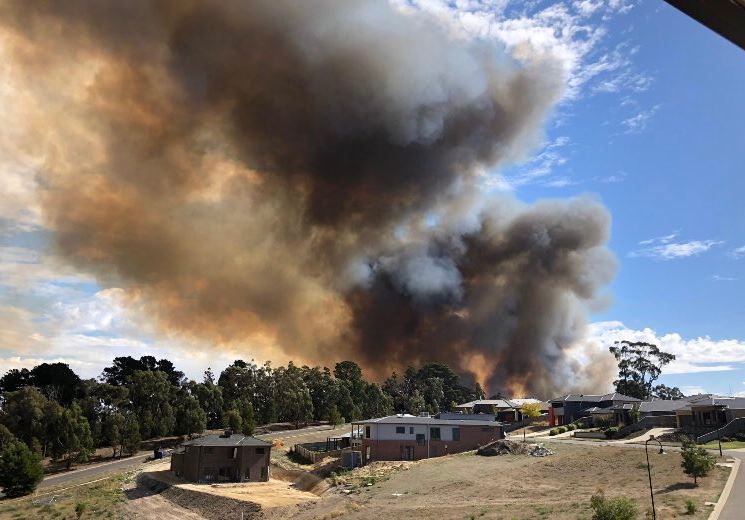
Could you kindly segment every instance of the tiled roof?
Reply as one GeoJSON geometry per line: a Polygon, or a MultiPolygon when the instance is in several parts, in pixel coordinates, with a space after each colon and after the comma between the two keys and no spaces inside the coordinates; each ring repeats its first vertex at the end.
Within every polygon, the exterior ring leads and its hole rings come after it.
{"type": "Polygon", "coordinates": [[[479,420],[440,419],[431,417],[409,416],[394,415],[389,416],[358,421],[353,421],[352,424],[360,424],[364,425],[371,424],[390,424],[413,425],[425,425],[438,426],[442,425],[465,426],[500,426],[502,423],[479,420]]]}
{"type": "Polygon", "coordinates": [[[456,408],[472,408],[476,405],[482,405],[495,406],[499,408],[519,408],[526,404],[531,404],[535,403],[540,404],[544,404],[537,399],[531,398],[503,398],[501,399],[486,399],[476,400],[461,404],[456,406],[456,408]]]}
{"type": "Polygon", "coordinates": [[[214,434],[197,438],[183,443],[184,446],[247,446],[264,447],[271,446],[272,443],[257,438],[252,436],[247,436],[235,434],[228,437],[214,434]]]}
{"type": "Polygon", "coordinates": [[[641,400],[615,392],[611,393],[599,395],[600,394],[568,394],[551,400],[551,402],[561,401],[568,402],[592,402],[615,401],[640,402],[641,400]]]}

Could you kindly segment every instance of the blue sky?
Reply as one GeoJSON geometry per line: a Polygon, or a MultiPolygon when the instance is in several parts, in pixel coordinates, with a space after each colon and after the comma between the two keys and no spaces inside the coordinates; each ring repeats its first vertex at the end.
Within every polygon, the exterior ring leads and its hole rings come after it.
{"type": "MultiPolygon", "coordinates": [[[[592,313],[588,344],[599,350],[615,339],[636,337],[654,341],[679,356],[679,363],[664,374],[663,381],[688,391],[745,392],[745,248],[745,230],[743,158],[745,147],[745,101],[741,95],[745,81],[745,52],[661,1],[585,0],[570,2],[405,2],[446,20],[473,37],[490,38],[512,50],[526,40],[554,55],[567,67],[566,92],[546,126],[544,141],[519,163],[491,173],[497,189],[513,191],[524,202],[588,194],[601,200],[613,217],[610,247],[619,260],[618,274],[607,290],[608,305],[592,313]]],[[[213,352],[197,348],[182,349],[183,339],[164,335],[134,313],[121,288],[99,286],[91,274],[74,271],[48,249],[50,233],[44,226],[32,171],[39,162],[13,148],[13,137],[6,124],[0,142],[0,270],[0,369],[33,365],[43,360],[64,360],[85,376],[95,376],[114,355],[155,353],[176,358],[189,375],[196,378],[208,365],[219,371],[234,358],[251,356],[239,348],[213,352]]],[[[13,90],[0,84],[0,118],[12,121],[13,90]]]]}
{"type": "MultiPolygon", "coordinates": [[[[634,71],[650,79],[647,87],[634,92],[600,92],[584,96],[566,110],[572,114],[550,128],[548,140],[566,135],[569,144],[558,149],[567,162],[553,168],[550,176],[571,182],[565,187],[551,187],[537,183],[519,188],[519,197],[529,200],[588,192],[598,195],[614,217],[610,246],[619,259],[619,271],[610,288],[612,302],[604,311],[593,314],[593,321],[618,320],[631,329],[652,328],[660,334],[676,333],[687,339],[708,336],[714,339],[745,338],[745,301],[742,297],[745,280],[745,256],[733,252],[745,244],[745,214],[742,198],[745,188],[743,153],[745,149],[745,104],[740,86],[745,85],[745,52],[663,2],[642,2],[624,16],[614,18],[608,25],[608,44],[627,42],[638,50],[632,57],[634,71]],[[664,236],[653,243],[641,243],[664,236]]],[[[738,363],[735,370],[664,376],[664,382],[722,392],[742,392],[745,372],[738,363]]]]}

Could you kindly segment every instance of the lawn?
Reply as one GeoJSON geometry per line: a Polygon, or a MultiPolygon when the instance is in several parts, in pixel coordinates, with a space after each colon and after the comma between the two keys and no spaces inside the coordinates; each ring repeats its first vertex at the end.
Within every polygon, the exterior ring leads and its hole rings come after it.
{"type": "MultiPolygon", "coordinates": [[[[730,449],[738,449],[745,448],[745,442],[741,441],[730,441],[728,442],[722,442],[721,445],[723,450],[730,449]]],[[[713,449],[719,449],[719,445],[718,441],[714,440],[707,443],[700,445],[706,448],[713,449]]]]}
{"type": "Polygon", "coordinates": [[[41,519],[119,519],[124,517],[121,506],[125,499],[122,489],[123,475],[118,475],[91,484],[73,487],[49,493],[45,490],[38,495],[11,500],[0,501],[0,519],[4,520],[41,519]],[[76,511],[76,507],[80,512],[80,516],[76,511]]]}

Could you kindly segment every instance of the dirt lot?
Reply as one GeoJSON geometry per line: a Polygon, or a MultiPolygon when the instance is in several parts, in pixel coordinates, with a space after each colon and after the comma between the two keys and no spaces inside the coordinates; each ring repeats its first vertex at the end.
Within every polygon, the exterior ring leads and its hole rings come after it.
{"type": "MultiPolygon", "coordinates": [[[[470,453],[408,464],[389,474],[361,480],[361,484],[343,500],[339,500],[340,492],[331,490],[314,506],[295,511],[295,518],[332,518],[336,517],[368,519],[393,518],[435,518],[439,519],[488,518],[511,519],[573,519],[590,517],[589,498],[597,489],[602,488],[608,497],[624,495],[637,501],[642,519],[649,506],[647,474],[643,450],[617,447],[588,448],[581,446],[555,443],[550,446],[557,454],[546,458],[515,456],[480,457],[470,453]]],[[[729,473],[728,469],[718,467],[696,487],[682,472],[679,454],[655,455],[652,460],[658,519],[684,516],[686,498],[693,500],[698,508],[697,514],[685,518],[707,518],[711,509],[703,505],[705,501],[716,501],[729,473]]]]}
{"type": "MultiPolygon", "coordinates": [[[[304,491],[290,481],[298,477],[290,471],[277,471],[269,483],[209,485],[177,484],[218,497],[260,504],[264,518],[271,520],[290,518],[312,519],[351,518],[359,519],[412,518],[462,519],[467,518],[534,519],[590,519],[589,498],[601,487],[607,496],[626,496],[636,500],[642,519],[649,508],[648,488],[644,451],[633,447],[592,446],[555,442],[549,445],[556,454],[545,458],[516,455],[482,457],[469,453],[416,462],[378,463],[349,472],[334,473],[329,480],[336,485],[323,492],[326,485],[313,487],[315,493],[304,491]]],[[[175,506],[163,496],[134,489],[120,478],[65,491],[53,505],[34,504],[28,499],[12,503],[0,503],[0,518],[73,518],[75,503],[86,502],[84,517],[199,520],[200,513],[175,506]]],[[[651,455],[658,518],[706,518],[711,510],[703,502],[716,501],[730,470],[718,467],[696,487],[682,472],[679,453],[659,454],[651,455]],[[695,515],[684,516],[686,499],[694,500],[698,510],[695,515]]],[[[166,464],[148,470],[165,470],[166,464]]],[[[167,481],[171,477],[165,473],[159,476],[167,481]]]]}

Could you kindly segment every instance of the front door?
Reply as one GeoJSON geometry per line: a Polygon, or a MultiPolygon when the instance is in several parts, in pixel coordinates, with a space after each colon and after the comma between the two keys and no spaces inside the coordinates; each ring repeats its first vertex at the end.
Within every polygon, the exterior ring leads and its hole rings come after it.
{"type": "Polygon", "coordinates": [[[412,446],[403,446],[402,449],[402,460],[414,460],[414,447],[412,446]]]}

